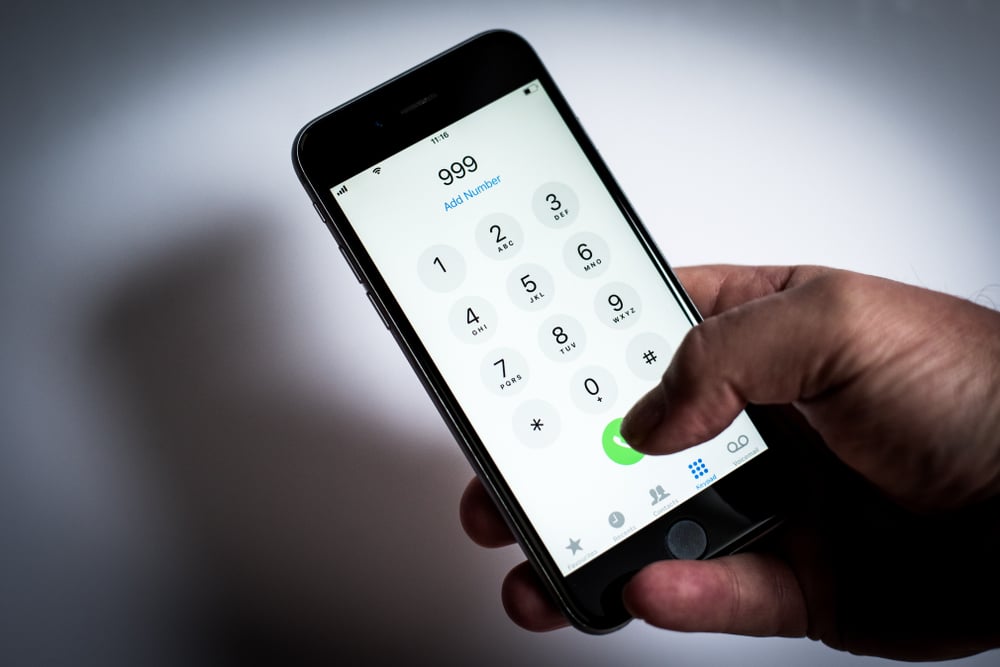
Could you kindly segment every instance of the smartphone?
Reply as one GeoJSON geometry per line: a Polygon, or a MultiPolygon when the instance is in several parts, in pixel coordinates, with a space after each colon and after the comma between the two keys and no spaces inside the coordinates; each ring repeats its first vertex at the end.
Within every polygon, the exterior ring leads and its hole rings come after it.
{"type": "Polygon", "coordinates": [[[623,414],[661,377],[678,343],[700,317],[531,46],[511,31],[482,33],[308,123],[294,140],[293,161],[298,176],[381,319],[399,344],[554,599],[575,626],[592,634],[615,630],[630,620],[620,598],[623,585],[644,565],[663,558],[707,558],[739,550],[780,521],[781,457],[772,443],[768,418],[752,406],[712,441],[670,456],[650,457],[633,450],[618,432],[623,414]]]}

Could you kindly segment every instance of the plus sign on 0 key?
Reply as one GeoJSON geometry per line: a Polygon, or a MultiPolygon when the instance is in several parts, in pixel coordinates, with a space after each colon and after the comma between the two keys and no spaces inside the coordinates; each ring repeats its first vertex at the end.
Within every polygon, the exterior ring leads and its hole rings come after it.
{"type": "Polygon", "coordinates": [[[570,395],[576,406],[583,411],[591,413],[598,413],[606,411],[614,405],[618,394],[617,384],[609,371],[602,367],[596,366],[589,366],[576,371],[571,380],[570,395]]]}

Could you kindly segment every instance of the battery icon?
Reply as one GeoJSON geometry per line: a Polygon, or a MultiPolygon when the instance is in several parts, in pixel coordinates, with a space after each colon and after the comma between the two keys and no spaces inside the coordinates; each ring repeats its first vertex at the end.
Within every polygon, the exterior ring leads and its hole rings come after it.
{"type": "Polygon", "coordinates": [[[538,91],[539,86],[537,83],[533,83],[526,87],[523,91],[525,95],[528,95],[538,91]]]}

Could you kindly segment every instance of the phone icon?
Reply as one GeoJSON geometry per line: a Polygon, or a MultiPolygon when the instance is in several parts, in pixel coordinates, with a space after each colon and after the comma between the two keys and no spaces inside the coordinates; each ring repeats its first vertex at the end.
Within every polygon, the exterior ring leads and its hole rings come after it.
{"type": "Polygon", "coordinates": [[[643,454],[634,450],[620,434],[620,427],[622,422],[622,418],[616,418],[607,424],[602,435],[602,444],[605,454],[615,463],[622,465],[632,465],[641,460],[644,456],[643,454]]]}

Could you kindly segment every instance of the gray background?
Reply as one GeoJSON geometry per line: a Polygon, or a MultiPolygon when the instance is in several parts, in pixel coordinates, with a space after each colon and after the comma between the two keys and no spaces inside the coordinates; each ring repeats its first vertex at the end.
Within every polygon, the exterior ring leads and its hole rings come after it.
{"type": "MultiPolygon", "coordinates": [[[[534,44],[671,262],[820,263],[879,274],[993,304],[1000,300],[1000,182],[1000,14],[995,3],[917,0],[889,2],[508,2],[201,2],[5,3],[0,12],[2,67],[2,204],[0,510],[0,660],[9,665],[294,663],[367,664],[484,664],[861,665],[882,661],[840,654],[810,641],[665,633],[636,623],[603,639],[565,631],[532,636],[507,622],[496,595],[502,574],[520,558],[515,548],[488,553],[465,540],[455,506],[470,470],[350,273],[292,174],[289,153],[295,131],[312,117],[478,31],[494,27],[515,29],[534,44]]],[[[960,663],[997,664],[996,651],[960,663]]]]}

